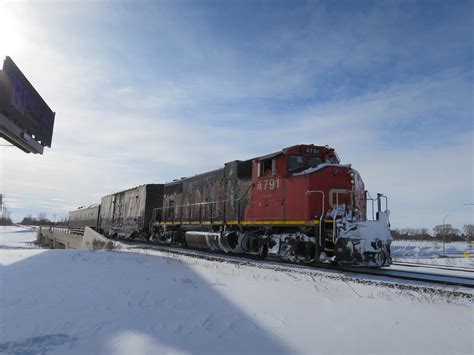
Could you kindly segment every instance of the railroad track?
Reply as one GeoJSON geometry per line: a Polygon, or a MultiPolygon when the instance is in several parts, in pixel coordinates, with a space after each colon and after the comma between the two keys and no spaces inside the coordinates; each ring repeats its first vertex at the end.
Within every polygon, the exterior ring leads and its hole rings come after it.
{"type": "Polygon", "coordinates": [[[312,266],[291,263],[282,261],[277,259],[273,260],[258,260],[240,256],[186,249],[182,249],[173,247],[148,243],[141,243],[126,241],[120,241],[131,250],[156,250],[171,254],[222,262],[276,269],[290,269],[297,272],[306,272],[318,270],[329,270],[338,273],[344,273],[354,275],[365,275],[376,276],[378,281],[399,280],[407,280],[419,282],[432,285],[435,284],[470,288],[474,288],[474,273],[465,276],[440,274],[406,270],[393,270],[385,268],[378,269],[358,267],[344,267],[328,264],[320,264],[312,266]]]}
{"type": "Polygon", "coordinates": [[[380,276],[390,278],[400,279],[417,281],[454,286],[458,286],[470,288],[474,288],[474,273],[471,272],[472,275],[465,276],[457,275],[451,275],[434,273],[430,273],[408,270],[386,269],[385,268],[377,269],[358,268],[354,270],[354,268],[339,268],[342,270],[370,275],[380,276]]]}
{"type": "Polygon", "coordinates": [[[437,265],[420,263],[410,262],[393,262],[393,265],[405,266],[419,268],[426,268],[442,270],[455,271],[463,272],[474,273],[474,268],[470,267],[460,267],[444,265],[437,265]]]}

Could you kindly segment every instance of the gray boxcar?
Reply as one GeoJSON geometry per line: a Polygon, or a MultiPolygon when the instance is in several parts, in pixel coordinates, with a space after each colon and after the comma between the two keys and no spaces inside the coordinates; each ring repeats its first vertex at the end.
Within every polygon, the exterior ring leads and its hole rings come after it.
{"type": "Polygon", "coordinates": [[[147,237],[150,223],[152,217],[153,209],[162,206],[164,184],[145,184],[126,190],[103,197],[101,201],[100,220],[100,226],[104,233],[111,236],[138,237],[147,237]]]}
{"type": "Polygon", "coordinates": [[[80,207],[77,209],[69,212],[69,226],[72,228],[82,228],[88,226],[97,229],[99,224],[100,204],[95,204],[87,207],[80,207]]]}

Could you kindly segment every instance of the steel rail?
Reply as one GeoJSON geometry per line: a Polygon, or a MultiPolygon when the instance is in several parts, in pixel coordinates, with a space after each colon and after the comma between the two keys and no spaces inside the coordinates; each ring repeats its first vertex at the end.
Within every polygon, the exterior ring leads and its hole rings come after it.
{"type": "Polygon", "coordinates": [[[436,274],[413,271],[392,270],[386,269],[355,268],[338,267],[339,270],[360,273],[391,278],[417,281],[440,284],[455,286],[460,286],[470,288],[474,288],[474,277],[467,277],[455,275],[448,275],[436,274]]]}
{"type": "Polygon", "coordinates": [[[410,262],[398,262],[396,261],[392,263],[394,265],[412,267],[429,268],[442,270],[455,271],[474,273],[474,268],[470,267],[460,267],[445,265],[441,265],[429,264],[410,262]]]}

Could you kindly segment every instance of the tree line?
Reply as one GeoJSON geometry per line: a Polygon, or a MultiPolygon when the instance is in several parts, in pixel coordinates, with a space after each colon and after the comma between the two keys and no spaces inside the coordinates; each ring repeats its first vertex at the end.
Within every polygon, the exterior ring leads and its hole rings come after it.
{"type": "Polygon", "coordinates": [[[9,216],[5,217],[0,216],[0,226],[8,226],[13,225],[13,223],[10,217],[9,216]]]}
{"type": "Polygon", "coordinates": [[[443,225],[436,225],[431,231],[427,228],[414,228],[392,229],[392,237],[395,239],[423,240],[454,241],[470,241],[474,240],[474,224],[467,224],[463,226],[462,230],[454,227],[450,224],[443,225]]]}
{"type": "Polygon", "coordinates": [[[43,225],[67,225],[68,223],[68,217],[66,216],[59,218],[56,222],[56,218],[55,214],[53,217],[53,221],[48,218],[47,219],[47,214],[44,212],[40,212],[37,217],[33,217],[31,214],[23,218],[23,219],[20,223],[20,224],[25,225],[34,225],[38,226],[43,225]]]}

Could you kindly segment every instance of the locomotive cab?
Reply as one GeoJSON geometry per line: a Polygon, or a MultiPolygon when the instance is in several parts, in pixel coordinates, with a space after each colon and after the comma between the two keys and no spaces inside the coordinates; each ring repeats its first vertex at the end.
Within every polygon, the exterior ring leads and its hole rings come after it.
{"type": "Polygon", "coordinates": [[[365,212],[364,195],[364,185],[357,171],[353,170],[350,165],[341,165],[338,157],[333,148],[310,145],[298,145],[267,156],[256,158],[253,163],[251,200],[245,214],[245,221],[289,225],[312,225],[319,224],[321,220],[332,213],[338,215],[349,212],[355,217],[362,218],[365,212]]]}

